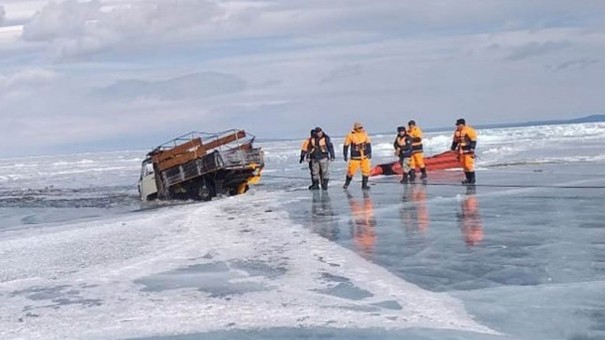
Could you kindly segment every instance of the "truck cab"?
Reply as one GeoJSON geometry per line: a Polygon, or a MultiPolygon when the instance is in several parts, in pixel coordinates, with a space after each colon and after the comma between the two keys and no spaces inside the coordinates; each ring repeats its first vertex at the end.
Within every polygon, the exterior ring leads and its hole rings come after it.
{"type": "Polygon", "coordinates": [[[158,191],[156,183],[154,170],[152,158],[148,157],[142,162],[140,178],[138,184],[138,192],[139,190],[141,200],[144,201],[153,200],[157,198],[157,193],[158,191]]]}

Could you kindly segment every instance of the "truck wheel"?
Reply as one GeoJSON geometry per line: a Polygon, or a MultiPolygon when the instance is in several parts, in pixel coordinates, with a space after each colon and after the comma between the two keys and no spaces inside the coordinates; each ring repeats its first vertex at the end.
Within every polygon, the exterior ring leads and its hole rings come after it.
{"type": "Polygon", "coordinates": [[[200,199],[201,199],[204,201],[210,201],[212,198],[212,196],[210,191],[205,185],[201,187],[198,194],[200,199]]]}
{"type": "Polygon", "coordinates": [[[206,201],[210,201],[215,195],[214,185],[213,181],[207,180],[206,178],[203,183],[199,190],[198,195],[201,200],[206,201]]]}

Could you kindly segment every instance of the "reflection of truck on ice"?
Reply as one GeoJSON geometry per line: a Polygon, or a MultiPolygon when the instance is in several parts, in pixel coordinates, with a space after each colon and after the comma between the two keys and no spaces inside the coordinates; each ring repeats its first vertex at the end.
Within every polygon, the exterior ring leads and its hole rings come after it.
{"type": "Polygon", "coordinates": [[[209,200],[218,195],[226,194],[231,195],[242,194],[248,190],[248,185],[258,183],[264,163],[264,157],[262,149],[253,147],[254,137],[241,130],[229,130],[219,133],[211,133],[192,132],[174,139],[153,149],[142,163],[142,168],[138,188],[142,200],[163,199],[184,199],[209,200]]]}

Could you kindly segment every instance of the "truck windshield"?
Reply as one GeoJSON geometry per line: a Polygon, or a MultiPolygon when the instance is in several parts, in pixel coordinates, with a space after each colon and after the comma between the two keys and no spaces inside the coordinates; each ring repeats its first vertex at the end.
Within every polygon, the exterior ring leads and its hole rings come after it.
{"type": "Polygon", "coordinates": [[[154,171],[152,162],[147,160],[148,161],[143,162],[142,164],[142,168],[141,177],[143,177],[152,174],[154,171]]]}

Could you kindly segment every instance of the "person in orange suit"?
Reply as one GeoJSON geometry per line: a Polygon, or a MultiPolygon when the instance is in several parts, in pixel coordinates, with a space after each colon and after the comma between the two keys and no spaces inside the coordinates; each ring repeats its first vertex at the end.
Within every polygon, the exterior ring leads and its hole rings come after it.
{"type": "Polygon", "coordinates": [[[482,220],[480,214],[476,194],[476,188],[473,186],[468,186],[466,192],[465,198],[461,202],[461,214],[458,214],[458,218],[461,230],[465,243],[469,246],[475,246],[481,243],[484,237],[482,220]]]}
{"type": "Polygon", "coordinates": [[[429,224],[429,217],[426,202],[426,187],[418,185],[406,186],[402,196],[403,205],[400,211],[400,213],[402,220],[408,230],[416,229],[422,234],[427,231],[429,224]]]}
{"type": "Polygon", "coordinates": [[[314,181],[315,179],[313,170],[313,166],[311,158],[309,157],[308,146],[309,148],[310,139],[314,137],[315,135],[315,129],[311,129],[313,130],[310,130],[310,137],[307,138],[302,144],[299,162],[299,164],[303,163],[306,160],[308,163],[310,174],[312,184],[307,188],[312,191],[315,186],[315,182],[314,181]]]}
{"type": "Polygon", "coordinates": [[[425,180],[427,177],[426,168],[424,159],[423,144],[423,133],[421,129],[417,126],[415,120],[410,120],[408,123],[408,128],[407,133],[411,138],[413,142],[412,147],[412,151],[410,168],[413,169],[419,168],[421,173],[420,179],[425,180]]]}
{"type": "Polygon", "coordinates": [[[373,254],[376,242],[376,233],[375,231],[376,221],[374,213],[373,203],[369,195],[368,191],[363,191],[363,200],[356,200],[348,191],[346,191],[352,218],[350,222],[352,236],[358,251],[363,257],[370,259],[373,254]]]}
{"type": "Polygon", "coordinates": [[[343,188],[347,189],[354,176],[358,169],[360,169],[362,173],[362,189],[367,190],[371,188],[367,185],[371,169],[371,164],[370,159],[372,155],[370,139],[361,122],[354,122],[352,131],[346,135],[343,149],[344,159],[348,164],[346,178],[343,188]],[[348,150],[350,156],[348,161],[348,150]]]}
{"type": "Polygon", "coordinates": [[[451,147],[451,151],[457,151],[459,159],[465,174],[466,178],[461,184],[475,184],[476,180],[475,175],[475,150],[477,143],[477,133],[472,127],[468,126],[463,118],[461,118],[456,121],[456,129],[454,133],[453,140],[451,147]]]}

